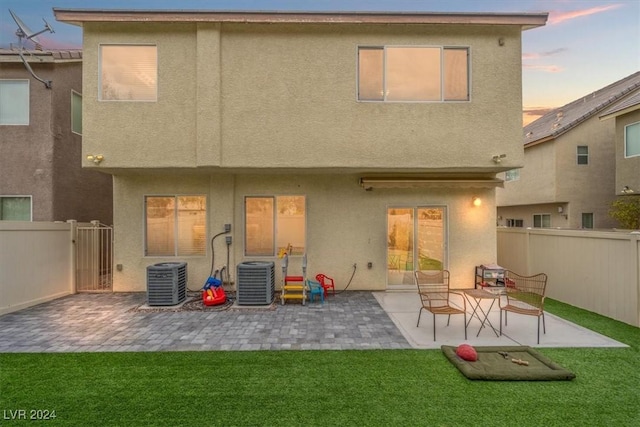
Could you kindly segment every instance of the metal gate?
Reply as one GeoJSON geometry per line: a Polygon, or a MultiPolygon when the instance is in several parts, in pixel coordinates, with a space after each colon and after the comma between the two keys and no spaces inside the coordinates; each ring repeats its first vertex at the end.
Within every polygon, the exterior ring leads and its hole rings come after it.
{"type": "Polygon", "coordinates": [[[78,225],[77,229],[76,246],[76,290],[79,292],[111,292],[113,283],[113,228],[99,223],[98,221],[92,221],[91,224],[78,225]]]}

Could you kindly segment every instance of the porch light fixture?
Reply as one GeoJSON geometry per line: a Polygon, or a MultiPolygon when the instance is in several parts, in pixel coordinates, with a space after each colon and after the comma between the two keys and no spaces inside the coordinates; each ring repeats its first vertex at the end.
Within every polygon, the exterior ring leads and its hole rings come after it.
{"type": "Polygon", "coordinates": [[[473,197],[472,201],[474,206],[477,207],[481,206],[482,202],[480,198],[478,197],[473,197]]]}
{"type": "Polygon", "coordinates": [[[104,156],[101,154],[97,154],[99,155],[87,155],[87,160],[92,162],[97,165],[101,163],[104,159],[104,156]]]}

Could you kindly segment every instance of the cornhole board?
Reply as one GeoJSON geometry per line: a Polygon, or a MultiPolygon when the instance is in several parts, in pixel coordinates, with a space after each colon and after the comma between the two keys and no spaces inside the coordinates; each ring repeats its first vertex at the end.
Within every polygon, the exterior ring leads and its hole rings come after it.
{"type": "Polygon", "coordinates": [[[575,374],[559,365],[529,346],[482,346],[474,347],[478,355],[478,360],[473,362],[463,360],[455,354],[458,347],[442,345],[441,349],[448,360],[466,377],[473,380],[523,381],[571,380],[575,378],[575,374]],[[512,362],[512,359],[518,359],[528,362],[528,366],[512,362]],[[507,353],[506,359],[500,352],[507,353]]]}

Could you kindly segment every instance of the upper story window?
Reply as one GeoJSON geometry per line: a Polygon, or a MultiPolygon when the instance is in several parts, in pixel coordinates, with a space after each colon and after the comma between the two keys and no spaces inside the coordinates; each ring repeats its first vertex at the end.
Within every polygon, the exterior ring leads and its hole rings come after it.
{"type": "Polygon", "coordinates": [[[629,157],[640,156],[640,122],[639,122],[625,126],[625,157],[629,157]]]}
{"type": "Polygon", "coordinates": [[[191,196],[146,196],[145,201],[145,256],[200,256],[206,254],[206,197],[202,195],[193,195],[191,196]]]}
{"type": "Polygon", "coordinates": [[[292,255],[303,255],[306,250],[306,196],[253,196],[245,198],[245,256],[275,256],[284,251],[292,255]]]}
{"type": "Polygon", "coordinates": [[[29,80],[3,80],[0,80],[0,125],[29,125],[29,80]]]}
{"type": "Polygon", "coordinates": [[[157,47],[153,45],[100,45],[99,72],[99,100],[106,101],[157,101],[157,47]]]}
{"type": "Polygon", "coordinates": [[[505,172],[505,181],[515,181],[520,179],[520,170],[518,169],[513,169],[505,172]]]}
{"type": "Polygon", "coordinates": [[[71,128],[72,132],[77,134],[82,135],[82,95],[72,90],[71,93],[71,128]]]}
{"type": "Polygon", "coordinates": [[[589,153],[588,146],[577,146],[577,164],[580,165],[585,165],[589,164],[589,153]]]}
{"type": "Polygon", "coordinates": [[[359,47],[358,52],[358,100],[369,101],[409,102],[414,101],[469,101],[469,64],[468,57],[469,49],[464,47],[385,46],[383,47],[359,47]]]}
{"type": "Polygon", "coordinates": [[[32,221],[32,203],[31,196],[0,196],[0,220],[19,221],[32,221]]]}

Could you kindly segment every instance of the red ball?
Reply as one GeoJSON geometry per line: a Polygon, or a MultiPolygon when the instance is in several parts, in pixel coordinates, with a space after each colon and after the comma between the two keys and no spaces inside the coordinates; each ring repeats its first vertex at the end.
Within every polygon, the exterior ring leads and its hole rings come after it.
{"type": "Polygon", "coordinates": [[[477,352],[474,347],[468,344],[463,344],[457,347],[456,354],[462,359],[468,361],[477,361],[478,357],[477,352]]]}

